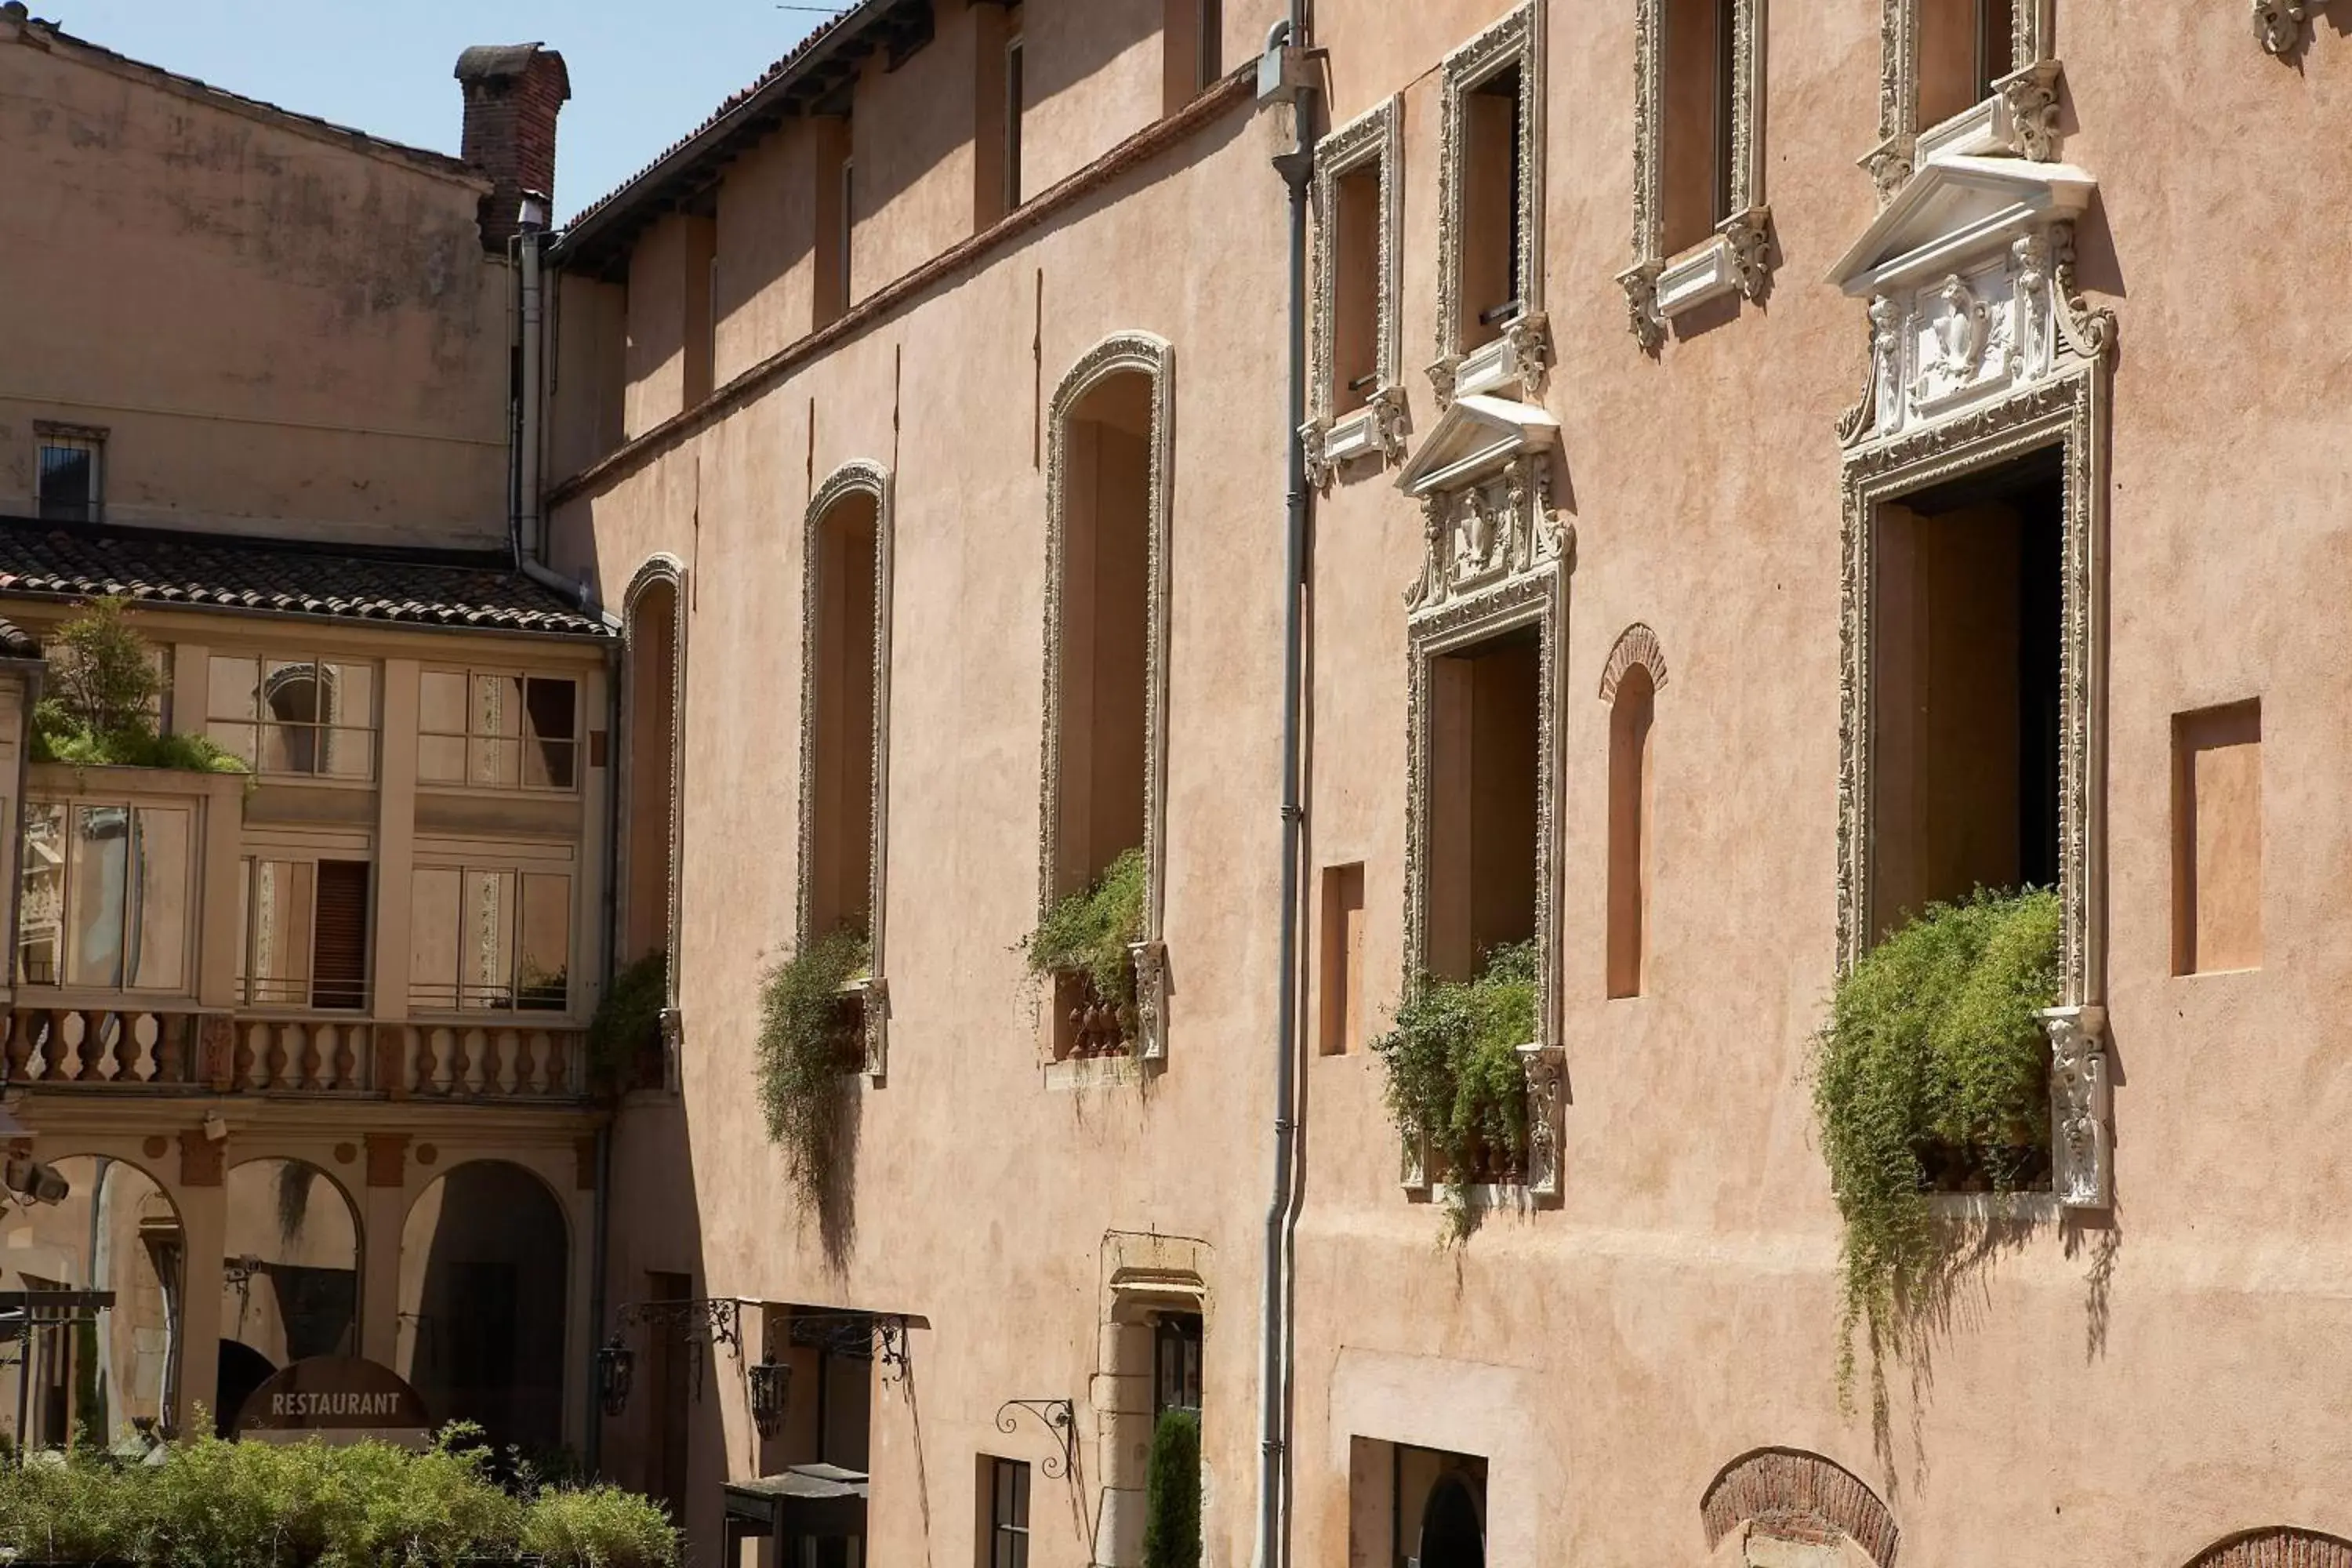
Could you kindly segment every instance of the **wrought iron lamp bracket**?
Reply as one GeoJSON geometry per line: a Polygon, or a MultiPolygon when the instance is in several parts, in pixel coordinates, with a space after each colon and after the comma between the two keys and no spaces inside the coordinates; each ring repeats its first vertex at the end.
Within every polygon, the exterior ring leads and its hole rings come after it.
{"type": "Polygon", "coordinates": [[[1048,1479],[1060,1479],[1071,1475],[1076,1459],[1076,1433],[1074,1401],[1064,1399],[1013,1399],[1004,1402],[995,1415],[996,1429],[1009,1435],[1017,1429],[1019,1412],[1026,1411],[1035,1417],[1060,1444],[1060,1455],[1045,1458],[1040,1468],[1048,1479]]]}

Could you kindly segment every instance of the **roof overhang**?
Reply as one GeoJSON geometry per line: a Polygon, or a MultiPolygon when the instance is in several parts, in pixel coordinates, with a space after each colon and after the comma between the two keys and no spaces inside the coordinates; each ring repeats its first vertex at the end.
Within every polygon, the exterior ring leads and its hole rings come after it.
{"type": "Polygon", "coordinates": [[[1559,421],[1539,406],[1485,395],[1456,396],[1397,478],[1398,488],[1416,498],[1472,484],[1498,471],[1520,456],[1557,447],[1559,437],[1559,421]]]}
{"type": "Polygon", "coordinates": [[[2085,210],[2097,185],[2094,175],[2074,165],[2005,157],[1956,156],[1933,161],[1919,170],[1831,269],[1827,277],[1849,296],[1864,297],[1906,288],[1958,269],[1963,264],[2050,222],[2072,219],[2085,210]]]}

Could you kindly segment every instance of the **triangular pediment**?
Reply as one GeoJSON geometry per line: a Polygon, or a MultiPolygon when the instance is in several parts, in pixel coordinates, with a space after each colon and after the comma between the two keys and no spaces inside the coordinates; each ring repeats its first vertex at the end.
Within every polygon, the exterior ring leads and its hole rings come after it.
{"type": "Polygon", "coordinates": [[[1412,497],[1459,488],[1486,477],[1523,454],[1548,449],[1559,444],[1559,422],[1539,406],[1483,395],[1456,396],[1399,475],[1398,486],[1412,497]]]}
{"type": "Polygon", "coordinates": [[[1851,296],[1863,297],[1899,289],[1927,278],[1966,270],[1966,264],[2035,227],[2079,216],[2095,190],[2095,178],[2074,165],[2007,157],[1959,156],[1933,160],[1916,173],[1831,270],[1828,278],[1851,296]]]}

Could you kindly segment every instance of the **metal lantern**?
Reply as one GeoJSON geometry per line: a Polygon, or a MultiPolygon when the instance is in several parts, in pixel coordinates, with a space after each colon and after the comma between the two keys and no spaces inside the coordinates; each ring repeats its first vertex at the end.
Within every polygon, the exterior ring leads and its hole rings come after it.
{"type": "Polygon", "coordinates": [[[787,1409],[792,1368],[787,1364],[772,1362],[762,1362],[749,1368],[751,1407],[755,1426],[761,1437],[772,1438],[781,1431],[787,1409]]]}
{"type": "Polygon", "coordinates": [[[609,1342],[596,1352],[599,1393],[603,1410],[608,1415],[617,1417],[625,1411],[633,1380],[635,1353],[624,1342],[617,1331],[609,1342]]]}

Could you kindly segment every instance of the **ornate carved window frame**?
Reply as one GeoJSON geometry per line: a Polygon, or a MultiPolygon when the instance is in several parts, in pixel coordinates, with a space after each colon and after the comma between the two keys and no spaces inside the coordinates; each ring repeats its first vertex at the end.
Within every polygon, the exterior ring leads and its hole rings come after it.
{"type": "MultiPolygon", "coordinates": [[[[1560,1029],[1559,910],[1562,897],[1559,834],[1562,769],[1559,720],[1569,580],[1574,559],[1573,531],[1552,509],[1549,451],[1527,448],[1461,483],[1422,491],[1427,553],[1422,574],[1406,592],[1408,801],[1402,985],[1412,989],[1427,968],[1433,668],[1436,659],[1504,633],[1533,626],[1538,637],[1535,947],[1538,971],[1537,1037],[1519,1048],[1528,1088],[1529,1142],[1524,1192],[1534,1197],[1556,1197],[1561,1190],[1561,1145],[1566,1079],[1560,1029]]],[[[1424,1151],[1408,1146],[1401,1183],[1408,1191],[1426,1192],[1433,1186],[1424,1151]]],[[[1422,456],[1435,453],[1443,426],[1422,456]]]]}
{"type": "Polygon", "coordinates": [[[1931,157],[2002,153],[2049,162],[2058,158],[2058,62],[2054,53],[2054,0],[2017,0],[2012,12],[2011,71],[1994,82],[1992,97],[1935,127],[1919,124],[1921,0],[1882,0],[1878,142],[1858,162],[1873,179],[1881,205],[1890,200],[1920,164],[1931,157]]]}
{"type": "Polygon", "coordinates": [[[2104,1032],[2105,829],[2102,794],[2107,716],[2105,580],[2108,395],[2105,360],[2093,358],[1970,413],[1853,448],[1843,468],[1841,763],[1839,785],[1837,936],[1841,973],[1860,959],[1874,925],[1868,895],[1871,883],[1874,517],[1880,504],[2054,445],[2063,452],[2060,819],[2062,932],[2059,1005],[2043,1014],[2053,1048],[2052,1084],[2055,1194],[2065,1208],[2102,1210],[2112,1205],[2111,1098],[2104,1032]]]}
{"type": "Polygon", "coordinates": [[[1325,137],[1318,150],[1313,191],[1318,217],[1313,251],[1314,300],[1311,329],[1310,421],[1302,431],[1311,480],[1320,489],[1329,487],[1339,468],[1350,460],[1377,454],[1388,464],[1402,460],[1409,414],[1402,382],[1400,311],[1399,220],[1402,174],[1402,97],[1393,96],[1325,137]],[[1376,386],[1361,408],[1336,418],[1336,312],[1339,255],[1333,229],[1341,178],[1360,172],[1367,164],[1378,164],[1376,386]]]}
{"type": "Polygon", "coordinates": [[[1038,916],[1042,921],[1055,900],[1058,852],[1063,582],[1066,554],[1068,431],[1071,414],[1085,396],[1114,374],[1142,374],[1152,384],[1149,445],[1145,751],[1145,931],[1129,948],[1135,965],[1138,1057],[1145,1063],[1165,1063],[1167,984],[1163,932],[1168,668],[1174,350],[1171,342],[1146,331],[1127,331],[1108,337],[1078,359],[1057,384],[1049,406],[1047,460],[1047,553],[1044,611],[1044,676],[1039,834],[1038,916]]]}
{"type": "Polygon", "coordinates": [[[1464,394],[1507,388],[1514,383],[1530,398],[1540,395],[1552,355],[1544,300],[1545,5],[1529,0],[1447,56],[1442,70],[1436,357],[1428,373],[1441,405],[1464,394]],[[1518,275],[1522,282],[1522,309],[1496,342],[1465,354],[1462,347],[1459,313],[1463,282],[1465,160],[1467,142],[1465,100],[1473,89],[1516,63],[1520,70],[1518,115],[1520,174],[1517,191],[1518,275]]]}
{"type": "MultiPolygon", "coordinates": [[[[687,566],[677,556],[663,551],[648,558],[634,574],[622,598],[622,655],[632,665],[639,653],[635,638],[636,613],[643,595],[657,585],[667,586],[672,595],[672,627],[669,756],[670,829],[666,852],[664,909],[665,994],[660,1023],[667,1089],[678,1088],[682,1038],[680,973],[684,756],[684,711],[687,686],[687,566]]],[[[635,791],[642,785],[633,767],[619,768],[618,821],[632,821],[635,791]]],[[[632,740],[640,722],[634,679],[623,681],[623,741],[632,740]]],[[[627,860],[625,834],[613,871],[625,889],[635,868],[627,860]]]]}
{"type": "Polygon", "coordinates": [[[1663,181],[1666,95],[1665,28],[1668,0],[1635,0],[1636,57],[1633,260],[1617,279],[1627,293],[1630,328],[1646,351],[1661,347],[1668,321],[1678,313],[1734,291],[1753,301],[1762,299],[1769,279],[1769,209],[1763,200],[1762,122],[1764,109],[1762,0],[1732,0],[1729,209],[1709,238],[1670,258],[1664,254],[1663,181]]]}
{"type": "Polygon", "coordinates": [[[816,771],[807,764],[814,751],[816,722],[822,524],[835,507],[854,495],[870,495],[876,507],[876,605],[871,654],[875,714],[871,762],[867,975],[855,983],[861,1005],[865,1074],[877,1084],[884,1079],[887,1067],[887,852],[894,542],[894,478],[885,464],[856,458],[834,470],[814,490],[804,514],[802,545],[802,647],[799,727],[799,820],[795,916],[796,949],[812,941],[812,878],[815,847],[816,771]]]}

